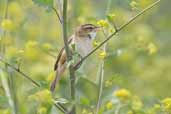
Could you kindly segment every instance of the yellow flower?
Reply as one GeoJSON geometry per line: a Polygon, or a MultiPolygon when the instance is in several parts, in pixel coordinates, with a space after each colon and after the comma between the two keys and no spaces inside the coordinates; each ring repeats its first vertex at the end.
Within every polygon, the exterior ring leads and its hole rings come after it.
{"type": "Polygon", "coordinates": [[[10,58],[11,57],[16,57],[17,55],[17,48],[15,47],[9,47],[7,53],[6,51],[6,56],[10,58]]]}
{"type": "Polygon", "coordinates": [[[4,36],[3,40],[0,35],[0,43],[1,41],[4,45],[8,46],[13,45],[14,41],[14,40],[13,36],[4,36]]]}
{"type": "Polygon", "coordinates": [[[9,8],[9,13],[13,20],[17,23],[21,22],[24,18],[24,10],[22,9],[20,4],[18,4],[20,3],[16,1],[12,1],[11,3],[10,1],[9,8]]]}
{"type": "Polygon", "coordinates": [[[82,110],[82,114],[87,113],[87,111],[88,110],[84,109],[82,110]]]}
{"type": "Polygon", "coordinates": [[[141,8],[145,8],[146,7],[154,2],[154,0],[140,0],[138,1],[141,8]]]}
{"type": "MultiPolygon", "coordinates": [[[[27,25],[28,24],[24,25],[27,27],[25,28],[27,32],[27,37],[30,39],[34,39],[38,38],[40,31],[40,26],[35,24],[31,24],[27,25]]],[[[53,30],[49,30],[51,31],[48,31],[48,34],[52,34],[50,33],[53,32],[53,30]]],[[[47,32],[47,30],[45,31],[47,32]]],[[[41,28],[41,30],[42,30],[42,29],[41,28]]],[[[43,32],[44,32],[44,31],[43,30],[43,32]]]]}
{"type": "Polygon", "coordinates": [[[39,91],[36,93],[30,96],[29,95],[29,99],[32,99],[42,103],[47,103],[52,104],[53,102],[52,94],[51,93],[48,89],[44,89],[44,90],[39,91]]]}
{"type": "Polygon", "coordinates": [[[39,44],[35,41],[28,41],[25,45],[25,52],[24,57],[27,59],[36,60],[40,55],[40,51],[37,45],[39,44]]]}
{"type": "Polygon", "coordinates": [[[83,109],[81,114],[88,114],[88,111],[85,109],[83,109]]]}
{"type": "Polygon", "coordinates": [[[86,109],[83,109],[81,114],[94,114],[86,109]]]}
{"type": "Polygon", "coordinates": [[[132,101],[132,109],[135,110],[140,110],[142,108],[143,104],[141,100],[138,96],[133,96],[132,101]]]}
{"type": "Polygon", "coordinates": [[[35,48],[33,47],[37,46],[38,43],[35,41],[31,41],[31,40],[27,42],[25,47],[29,49],[30,48],[35,48]]]}
{"type": "Polygon", "coordinates": [[[7,30],[11,30],[15,27],[14,26],[13,22],[9,19],[4,19],[3,21],[2,19],[1,25],[2,29],[7,30]]]}
{"type": "Polygon", "coordinates": [[[81,15],[79,18],[78,16],[78,22],[81,23],[85,23],[86,19],[85,21],[85,17],[84,19],[81,15]]]}
{"type": "Polygon", "coordinates": [[[48,76],[46,80],[49,82],[52,82],[53,78],[54,80],[55,75],[54,71],[53,73],[52,71],[48,76]]]}
{"type": "Polygon", "coordinates": [[[162,100],[163,108],[164,106],[165,111],[171,112],[171,98],[164,98],[166,99],[162,100]]]}
{"type": "Polygon", "coordinates": [[[101,42],[93,41],[93,46],[95,47],[99,45],[100,43],[101,42]]]}
{"type": "Polygon", "coordinates": [[[119,98],[124,99],[128,99],[131,95],[131,93],[126,89],[121,89],[116,91],[115,91],[113,95],[119,98]]]}
{"type": "Polygon", "coordinates": [[[47,114],[47,108],[44,107],[40,107],[37,112],[37,114],[47,114]]]}
{"type": "Polygon", "coordinates": [[[105,83],[105,87],[108,87],[112,85],[112,81],[108,80],[106,80],[105,83]]]}
{"type": "Polygon", "coordinates": [[[4,109],[0,110],[1,114],[11,114],[11,110],[9,109],[5,109],[3,110],[4,109]]]}
{"type": "Polygon", "coordinates": [[[158,110],[162,107],[158,104],[155,104],[154,106],[154,110],[158,110]]]}
{"type": "Polygon", "coordinates": [[[105,51],[103,51],[99,53],[99,57],[100,59],[104,59],[107,55],[105,51]]]}
{"type": "Polygon", "coordinates": [[[97,26],[98,25],[102,27],[107,27],[108,25],[108,24],[107,20],[100,20],[97,22],[97,26]]]}
{"type": "Polygon", "coordinates": [[[24,52],[24,50],[18,50],[17,53],[19,54],[23,54],[24,52]]]}
{"type": "Polygon", "coordinates": [[[131,110],[126,113],[128,114],[134,114],[133,111],[132,112],[131,110]]]}
{"type": "Polygon", "coordinates": [[[43,48],[49,50],[53,48],[51,44],[49,43],[44,43],[43,46],[43,48]]]}
{"type": "Polygon", "coordinates": [[[109,100],[106,104],[106,108],[109,110],[112,109],[113,105],[114,104],[110,101],[109,100]]]}
{"type": "Polygon", "coordinates": [[[131,1],[130,5],[133,10],[136,9],[137,9],[137,5],[138,5],[136,1],[131,1]]]}
{"type": "Polygon", "coordinates": [[[155,44],[151,43],[150,43],[147,48],[148,48],[148,51],[150,55],[153,54],[155,54],[157,52],[157,48],[155,44]]]}

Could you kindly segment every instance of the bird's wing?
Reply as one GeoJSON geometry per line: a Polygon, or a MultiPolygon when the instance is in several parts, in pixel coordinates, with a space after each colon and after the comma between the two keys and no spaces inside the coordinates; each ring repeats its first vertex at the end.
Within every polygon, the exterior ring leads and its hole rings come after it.
{"type": "MultiPolygon", "coordinates": [[[[66,59],[67,58],[63,56],[67,56],[66,55],[64,47],[62,48],[61,49],[57,57],[57,59],[55,63],[54,69],[55,71],[58,67],[58,64],[61,59],[62,61],[60,62],[65,63],[66,59]]],[[[71,38],[73,37],[69,38],[68,43],[69,45],[71,43],[73,38],[71,38]]]]}

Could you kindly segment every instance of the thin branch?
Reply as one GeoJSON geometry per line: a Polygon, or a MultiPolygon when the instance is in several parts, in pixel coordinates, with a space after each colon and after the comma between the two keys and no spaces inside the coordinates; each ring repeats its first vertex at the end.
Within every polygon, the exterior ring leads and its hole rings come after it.
{"type": "Polygon", "coordinates": [[[76,70],[78,66],[91,55],[102,46],[108,41],[115,35],[126,27],[130,24],[140,16],[155,6],[161,1],[159,0],[155,2],[147,7],[135,16],[127,22],[120,27],[113,33],[102,42],[101,43],[100,45],[99,45],[95,48],[88,54],[77,63],[74,67],[76,70]]]}
{"type": "MultiPolygon", "coordinates": [[[[67,59],[68,63],[72,58],[72,55],[69,49],[68,41],[67,36],[67,8],[68,0],[63,0],[63,38],[65,46],[66,56],[67,54],[67,59]]],[[[73,66],[74,65],[70,65],[69,67],[70,81],[70,92],[72,101],[75,101],[75,70],[73,66]]],[[[75,103],[71,110],[71,114],[76,114],[76,110],[75,103]]]]}
{"type": "Polygon", "coordinates": [[[56,59],[56,55],[55,55],[52,53],[43,49],[41,49],[44,53],[50,56],[55,59],[56,59]]]}
{"type": "Polygon", "coordinates": [[[8,99],[8,102],[12,110],[12,114],[16,114],[15,105],[14,100],[12,98],[11,92],[9,87],[8,80],[3,71],[2,70],[1,68],[0,70],[0,76],[2,83],[2,85],[5,91],[6,95],[8,99]]]}
{"type": "Polygon", "coordinates": [[[69,1],[65,0],[64,0],[63,7],[63,39],[65,47],[65,49],[67,57],[67,61],[70,61],[72,58],[71,53],[69,49],[68,43],[67,30],[67,2],[69,1]]]}
{"type": "MultiPolygon", "coordinates": [[[[5,44],[3,44],[4,36],[5,36],[7,31],[3,30],[2,34],[3,32],[2,36],[3,36],[1,39],[0,46],[0,50],[2,53],[2,57],[5,52],[7,50],[5,48],[5,44]]],[[[6,4],[4,16],[4,19],[7,19],[8,17],[8,12],[9,2],[11,1],[7,0],[6,0],[6,4]]]]}
{"type": "Polygon", "coordinates": [[[40,84],[34,80],[24,73],[25,72],[19,71],[21,70],[8,63],[2,59],[0,57],[0,61],[6,65],[7,66],[11,68],[20,74],[21,74],[21,76],[25,77],[27,79],[37,86],[40,87],[40,84]]]}
{"type": "Polygon", "coordinates": [[[99,87],[100,85],[98,95],[98,99],[96,107],[96,113],[94,114],[98,114],[99,112],[100,107],[101,103],[101,99],[103,88],[103,80],[104,70],[103,69],[104,65],[104,61],[103,60],[100,66],[100,72],[99,76],[100,74],[99,79],[99,87]]]}
{"type": "Polygon", "coordinates": [[[52,9],[53,9],[57,16],[60,23],[62,24],[63,23],[61,18],[60,17],[60,16],[56,8],[53,7],[52,9]]]}
{"type": "Polygon", "coordinates": [[[64,0],[60,1],[62,0],[56,0],[57,6],[59,10],[59,16],[60,14],[62,18],[62,9],[63,11],[62,6],[62,1],[64,0]]]}
{"type": "MultiPolygon", "coordinates": [[[[21,70],[6,62],[6,61],[3,60],[0,58],[0,61],[3,63],[7,66],[11,68],[33,83],[32,83],[35,84],[37,87],[40,87],[40,84],[32,79],[32,78],[30,78],[30,76],[27,75],[19,69],[21,70]]],[[[58,103],[58,104],[54,104],[56,108],[57,107],[61,111],[61,110],[64,110],[62,112],[64,112],[65,114],[68,114],[68,112],[67,109],[64,106],[62,106],[62,104],[58,103]],[[59,108],[60,108],[60,109],[59,108]],[[64,111],[65,111],[65,112],[64,111]]]]}
{"type": "MultiPolygon", "coordinates": [[[[6,76],[2,70],[2,67],[0,70],[1,75],[0,73],[0,79],[1,77],[3,87],[5,91],[7,98],[8,96],[8,101],[10,108],[11,106],[12,114],[16,114],[18,113],[16,101],[15,103],[16,99],[15,98],[15,94],[13,90],[14,89],[14,82],[13,77],[9,76],[10,77],[6,77],[6,76]],[[11,88],[12,86],[13,88],[11,88]]],[[[6,46],[7,45],[3,44],[3,39],[4,41],[6,34],[7,36],[7,31],[5,30],[3,30],[2,35],[2,39],[1,39],[2,41],[0,45],[0,51],[2,55],[2,57],[4,57],[6,50],[6,46]]],[[[8,19],[8,12],[9,4],[10,0],[6,0],[6,6],[5,10],[4,19],[8,19]]],[[[5,66],[5,70],[9,71],[8,70],[8,69],[6,65],[3,66],[5,66]]]]}
{"type": "Polygon", "coordinates": [[[15,114],[19,114],[19,110],[18,107],[19,109],[18,105],[18,101],[16,89],[16,83],[15,78],[13,73],[14,72],[9,70],[8,73],[9,71],[9,77],[10,75],[9,82],[9,86],[13,100],[14,104],[14,108],[16,108],[14,110],[15,114]]]}
{"type": "Polygon", "coordinates": [[[54,102],[54,106],[59,109],[59,110],[65,114],[67,113],[60,107],[55,103],[54,102]]]}
{"type": "Polygon", "coordinates": [[[68,111],[62,104],[58,103],[54,103],[55,107],[59,109],[59,110],[65,114],[70,114],[68,111]]]}
{"type": "MultiPolygon", "coordinates": [[[[103,59],[100,64],[101,64],[100,72],[99,76],[100,74],[99,79],[99,88],[98,99],[96,109],[96,114],[100,113],[99,112],[99,108],[100,110],[102,100],[101,99],[103,91],[103,87],[104,75],[104,66],[105,62],[104,59],[103,59]]],[[[106,14],[109,12],[111,3],[113,1],[109,0],[108,0],[106,12],[106,14]]],[[[107,41],[104,45],[103,50],[106,54],[107,43],[107,41]]],[[[107,38],[107,34],[105,32],[103,28],[102,29],[103,33],[105,38],[107,38]]]]}
{"type": "MultiPolygon", "coordinates": [[[[96,114],[100,113],[99,112],[100,107],[101,103],[101,99],[103,91],[103,87],[104,73],[104,62],[105,64],[104,60],[104,58],[101,63],[100,73],[99,82],[99,87],[100,85],[99,89],[98,100],[96,108],[96,114]]],[[[107,43],[107,41],[104,45],[103,50],[106,54],[107,43]]],[[[106,38],[107,38],[107,33],[106,35],[104,30],[103,28],[103,33],[106,38]]],[[[109,4],[110,2],[112,0],[109,0],[109,4]]],[[[107,9],[108,9],[108,8],[107,7],[107,9]]]]}

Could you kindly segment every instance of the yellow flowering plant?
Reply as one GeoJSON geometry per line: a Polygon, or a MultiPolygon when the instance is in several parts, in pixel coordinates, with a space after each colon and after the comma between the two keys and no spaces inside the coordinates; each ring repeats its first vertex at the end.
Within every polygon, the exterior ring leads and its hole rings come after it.
{"type": "Polygon", "coordinates": [[[14,29],[14,25],[12,21],[13,20],[8,19],[4,19],[3,21],[2,19],[1,26],[3,30],[5,30],[10,31],[14,29]]]}
{"type": "Polygon", "coordinates": [[[53,104],[54,101],[52,97],[52,93],[47,89],[46,89],[39,91],[34,94],[29,96],[29,100],[35,100],[44,104],[48,103],[49,104],[53,104]]]}
{"type": "Polygon", "coordinates": [[[101,51],[99,54],[99,58],[102,59],[104,59],[107,55],[105,51],[101,51]]]}
{"type": "Polygon", "coordinates": [[[99,20],[98,22],[97,20],[97,25],[101,26],[102,27],[108,27],[108,23],[107,20],[99,20]]]}
{"type": "Polygon", "coordinates": [[[130,5],[132,9],[133,10],[137,9],[138,3],[136,1],[132,1],[131,0],[130,5]]]}
{"type": "Polygon", "coordinates": [[[147,48],[149,55],[151,55],[157,53],[158,50],[156,45],[154,43],[150,43],[147,48]]]}
{"type": "Polygon", "coordinates": [[[171,98],[166,98],[161,101],[163,106],[164,111],[168,113],[171,113],[171,98]]]}
{"type": "Polygon", "coordinates": [[[120,99],[120,100],[125,102],[126,101],[130,100],[131,96],[130,90],[129,92],[127,89],[120,89],[115,91],[114,90],[113,96],[115,96],[120,99]]]}
{"type": "MultiPolygon", "coordinates": [[[[79,114],[166,114],[170,114],[171,102],[170,98],[166,98],[158,102],[160,97],[170,96],[169,86],[171,86],[170,81],[171,68],[170,61],[170,49],[169,40],[170,28],[169,2],[165,1],[163,2],[141,18],[134,24],[135,19],[149,10],[158,3],[156,2],[150,6],[146,6],[156,0],[131,0],[130,3],[122,0],[92,0],[88,1],[84,0],[56,0],[0,0],[0,114],[79,114]],[[63,79],[58,83],[54,92],[50,92],[50,87],[55,77],[54,65],[58,57],[62,57],[66,54],[67,56],[67,51],[61,54],[59,49],[67,47],[67,40],[69,40],[71,35],[77,35],[77,26],[85,24],[88,31],[97,27],[101,27],[97,33],[96,38],[92,43],[89,54],[82,57],[77,52],[75,43],[70,47],[73,53],[64,59],[73,59],[65,62],[63,67],[57,69],[62,71],[66,64],[66,72],[60,75],[63,79]],[[76,61],[80,59],[82,64],[79,69],[75,68],[76,61]],[[133,14],[131,10],[137,10],[137,14],[133,14]],[[148,7],[140,11],[139,7],[148,7]],[[107,44],[104,48],[101,44],[107,44]],[[93,54],[96,50],[97,54],[93,54]],[[165,9],[163,14],[163,7],[165,9]],[[124,88],[131,88],[129,90],[124,88]],[[118,74],[116,77],[114,74],[118,74]]],[[[94,34],[89,33],[85,35],[93,36],[94,34]]],[[[85,42],[93,40],[90,37],[85,42]]],[[[84,32],[80,37],[84,36],[84,32]]],[[[85,50],[90,46],[88,45],[85,50]]]]}

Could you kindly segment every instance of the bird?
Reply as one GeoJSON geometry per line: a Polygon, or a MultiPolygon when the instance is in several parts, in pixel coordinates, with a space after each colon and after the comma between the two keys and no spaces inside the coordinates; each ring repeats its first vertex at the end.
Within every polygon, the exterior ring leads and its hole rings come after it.
{"type": "MultiPolygon", "coordinates": [[[[85,24],[83,25],[82,25],[76,28],[76,29],[73,35],[71,35],[70,39],[69,37],[68,44],[70,48],[73,43],[75,47],[75,51],[82,57],[86,56],[92,49],[93,48],[92,43],[96,36],[97,31],[101,30],[100,28],[102,27],[91,24],[85,24]]],[[[51,84],[50,88],[51,92],[54,92],[56,86],[61,77],[61,76],[66,69],[67,65],[67,57],[66,52],[64,46],[59,52],[59,53],[57,57],[57,59],[55,63],[54,70],[56,71],[56,75],[54,79],[51,84]]]]}

